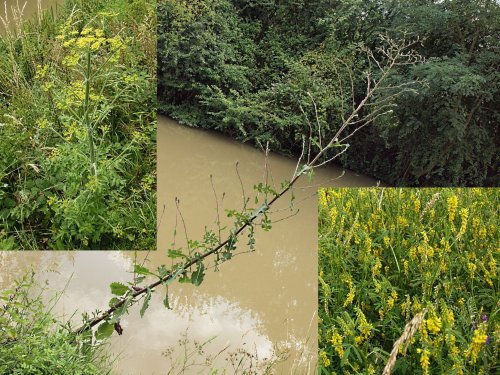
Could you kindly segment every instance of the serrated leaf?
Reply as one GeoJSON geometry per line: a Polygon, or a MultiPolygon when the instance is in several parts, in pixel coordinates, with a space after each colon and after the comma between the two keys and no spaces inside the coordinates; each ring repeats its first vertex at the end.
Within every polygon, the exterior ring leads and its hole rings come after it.
{"type": "Polygon", "coordinates": [[[121,306],[115,310],[111,318],[111,319],[108,320],[108,322],[113,324],[119,322],[122,315],[124,315],[128,310],[129,305],[132,298],[133,297],[129,296],[122,306],[121,306]]]}
{"type": "Polygon", "coordinates": [[[184,270],[181,266],[180,268],[176,270],[174,274],[167,280],[162,283],[165,286],[167,286],[171,284],[180,274],[183,274],[183,276],[179,279],[179,282],[190,282],[190,281],[187,277],[187,276],[182,273],[186,272],[184,270]],[[187,281],[182,281],[183,279],[187,279],[187,281]]]}
{"type": "Polygon", "coordinates": [[[114,297],[110,299],[109,304],[108,302],[109,307],[112,307],[116,305],[120,300],[118,298],[114,297]]]}
{"type": "Polygon", "coordinates": [[[181,283],[191,283],[191,279],[185,274],[181,277],[180,277],[178,281],[181,283]]]}
{"type": "Polygon", "coordinates": [[[111,292],[112,294],[116,295],[121,296],[127,292],[129,290],[128,286],[118,282],[114,282],[110,284],[111,292]]]}
{"type": "Polygon", "coordinates": [[[143,304],[140,310],[140,314],[141,318],[142,318],[145,312],[149,306],[149,304],[151,297],[151,289],[148,288],[144,300],[143,304]]]}
{"type": "Polygon", "coordinates": [[[166,265],[161,265],[161,266],[157,268],[158,274],[160,278],[165,278],[163,277],[167,276],[170,271],[164,266],[166,265]]]}
{"type": "Polygon", "coordinates": [[[168,257],[173,259],[178,258],[184,258],[188,259],[190,257],[188,257],[184,254],[183,254],[181,250],[175,250],[169,249],[168,252],[168,257]]]}
{"type": "Polygon", "coordinates": [[[107,338],[110,337],[114,330],[114,325],[108,322],[105,322],[100,325],[99,326],[96,332],[95,336],[97,340],[102,340],[107,338]]]}
{"type": "Polygon", "coordinates": [[[135,265],[134,266],[134,273],[142,275],[151,275],[152,273],[147,268],[137,264],[135,265]]]}
{"type": "Polygon", "coordinates": [[[191,277],[191,281],[195,286],[199,286],[203,281],[205,274],[204,270],[205,268],[204,264],[202,262],[198,262],[197,265],[197,269],[192,273],[191,277]]]}

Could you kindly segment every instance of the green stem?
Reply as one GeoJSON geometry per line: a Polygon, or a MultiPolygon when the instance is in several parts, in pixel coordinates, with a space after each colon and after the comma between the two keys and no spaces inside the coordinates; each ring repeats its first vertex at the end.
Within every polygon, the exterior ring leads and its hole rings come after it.
{"type": "Polygon", "coordinates": [[[90,158],[91,163],[90,168],[91,175],[96,176],[96,166],[95,149],[93,135],[93,131],[92,126],[90,122],[89,112],[90,96],[90,76],[91,62],[91,58],[90,47],[87,52],[87,65],[85,75],[85,83],[86,85],[84,109],[85,113],[85,117],[84,121],[87,128],[89,144],[90,158]]]}

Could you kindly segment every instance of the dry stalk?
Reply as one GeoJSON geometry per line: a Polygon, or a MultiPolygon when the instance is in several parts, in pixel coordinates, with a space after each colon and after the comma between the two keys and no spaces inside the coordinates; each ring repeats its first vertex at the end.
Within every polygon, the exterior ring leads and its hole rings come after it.
{"type": "Polygon", "coordinates": [[[419,219],[421,222],[426,212],[433,208],[439,197],[440,197],[441,193],[437,192],[438,193],[435,193],[427,203],[425,207],[422,211],[420,215],[419,219]]]}
{"type": "MultiPolygon", "coordinates": [[[[396,362],[397,356],[401,346],[410,340],[418,330],[422,324],[423,321],[428,310],[424,309],[423,311],[414,316],[414,318],[408,323],[406,325],[400,338],[395,342],[387,363],[383,371],[382,375],[390,375],[393,368],[396,362]]],[[[407,346],[402,350],[406,351],[407,346]]]]}

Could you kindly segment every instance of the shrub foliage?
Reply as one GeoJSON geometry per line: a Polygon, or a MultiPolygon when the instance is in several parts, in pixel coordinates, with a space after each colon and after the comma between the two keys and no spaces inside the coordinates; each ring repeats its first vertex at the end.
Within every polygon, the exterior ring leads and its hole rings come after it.
{"type": "Polygon", "coordinates": [[[289,2],[278,0],[160,0],[158,10],[158,47],[159,107],[162,112],[186,124],[219,130],[241,140],[264,143],[283,153],[300,153],[301,137],[309,133],[302,108],[309,119],[318,116],[326,138],[338,127],[339,121],[353,103],[341,86],[353,78],[354,105],[361,102],[366,85],[364,73],[370,61],[361,47],[367,47],[380,55],[381,32],[393,38],[419,38],[418,52],[427,59],[424,64],[400,69],[391,78],[401,86],[417,78],[422,82],[417,94],[408,94],[398,99],[398,109],[357,134],[351,141],[351,148],[342,162],[350,168],[401,186],[498,186],[498,140],[497,127],[499,122],[498,41],[500,6],[495,0],[371,1],[304,0],[289,2]],[[310,98],[315,100],[317,112],[310,98]]]}

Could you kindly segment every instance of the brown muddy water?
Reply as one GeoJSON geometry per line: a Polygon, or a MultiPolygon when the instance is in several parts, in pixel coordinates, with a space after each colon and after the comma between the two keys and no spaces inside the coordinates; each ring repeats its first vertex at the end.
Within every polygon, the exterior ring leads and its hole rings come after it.
{"type": "MultiPolygon", "coordinates": [[[[228,357],[230,353],[246,352],[257,356],[259,363],[279,352],[288,351],[288,359],[274,367],[277,373],[307,373],[307,366],[314,370],[317,350],[317,216],[316,189],[320,186],[374,186],[374,180],[347,172],[341,178],[342,170],[335,168],[319,169],[311,182],[305,176],[295,190],[294,206],[300,210],[298,214],[275,224],[270,232],[257,231],[255,252],[242,254],[221,265],[218,272],[208,271],[202,285],[173,284],[170,288],[172,310],[165,309],[162,303],[163,293],[156,293],[145,316],[141,319],[137,307],[122,319],[123,336],[113,336],[108,350],[114,355],[119,355],[116,365],[118,374],[166,374],[173,363],[164,353],[170,349],[173,358],[183,358],[184,346],[193,351],[193,341],[204,342],[213,338],[205,347],[206,355],[215,355],[225,348],[213,365],[233,373],[228,357]],[[178,344],[185,335],[187,344],[178,344]]],[[[175,207],[175,197],[180,198],[180,209],[190,238],[199,239],[205,227],[214,228],[218,207],[213,193],[217,194],[221,220],[227,208],[241,208],[243,192],[236,170],[236,161],[246,197],[253,197],[253,184],[263,181],[266,161],[262,152],[214,133],[184,127],[165,117],[160,117],[158,125],[158,212],[159,216],[158,251],[138,254],[139,260],[147,256],[150,268],[170,263],[165,251],[174,240],[173,234],[177,215],[176,247],[185,244],[184,228],[175,207]]],[[[5,287],[31,267],[37,271],[40,281],[47,280],[50,288],[60,290],[68,283],[55,311],[62,318],[73,318],[77,323],[80,312],[106,308],[110,295],[108,284],[114,281],[130,281],[134,258],[134,252],[64,252],[38,253],[0,252],[0,287],[5,287]]],[[[268,162],[269,179],[276,183],[289,178],[295,169],[296,161],[271,153],[268,162]]],[[[290,198],[286,196],[272,217],[276,220],[290,215],[290,198]]],[[[194,367],[185,373],[209,373],[207,368],[194,367]]]]}
{"type": "Polygon", "coordinates": [[[15,30],[16,26],[20,24],[21,19],[27,19],[33,16],[39,10],[44,9],[48,9],[51,7],[55,7],[58,3],[62,3],[63,0],[0,0],[0,35],[5,34],[6,27],[10,30],[15,30]]]}

